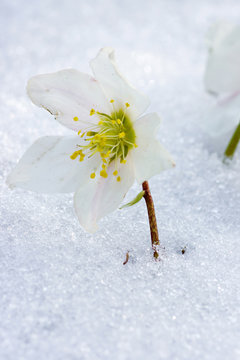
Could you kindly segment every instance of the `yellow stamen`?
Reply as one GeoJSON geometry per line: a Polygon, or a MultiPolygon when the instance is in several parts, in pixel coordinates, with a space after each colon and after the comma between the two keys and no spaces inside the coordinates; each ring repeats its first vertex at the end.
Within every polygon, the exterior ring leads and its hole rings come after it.
{"type": "Polygon", "coordinates": [[[106,141],[105,137],[101,137],[100,140],[100,144],[99,142],[100,146],[104,146],[106,142],[106,141]]]}
{"type": "Polygon", "coordinates": [[[95,140],[99,140],[100,139],[100,135],[98,134],[97,133],[94,137],[95,140]]]}
{"type": "MultiPolygon", "coordinates": [[[[98,117],[97,122],[88,127],[88,129],[77,130],[77,134],[84,140],[84,144],[78,145],[76,149],[83,149],[73,152],[71,156],[69,155],[71,159],[76,159],[81,162],[86,158],[90,158],[96,154],[100,155],[101,162],[100,169],[89,174],[90,178],[98,177],[99,175],[104,178],[108,177],[108,173],[115,177],[117,182],[121,181],[118,167],[119,163],[124,164],[126,163],[126,159],[130,149],[138,146],[135,144],[136,138],[135,132],[130,118],[126,114],[130,103],[125,103],[122,109],[115,110],[115,99],[110,99],[108,100],[112,105],[113,109],[111,113],[107,114],[100,112],[93,108],[89,110],[90,114],[98,117]],[[111,172],[108,171],[109,166],[113,161],[115,166],[111,172]]],[[[77,116],[71,118],[75,121],[78,120],[77,116]]]]}
{"type": "Polygon", "coordinates": [[[139,146],[135,143],[134,146],[136,148],[139,146]]]}
{"type": "Polygon", "coordinates": [[[105,169],[100,171],[100,176],[104,178],[107,178],[108,176],[108,175],[105,169]]]}
{"type": "Polygon", "coordinates": [[[120,139],[125,137],[125,132],[121,132],[120,134],[119,132],[119,137],[120,139]]]}
{"type": "Polygon", "coordinates": [[[73,161],[74,160],[79,156],[77,155],[83,156],[82,151],[83,150],[78,150],[74,152],[73,153],[70,157],[73,161]]]}
{"type": "Polygon", "coordinates": [[[78,154],[74,153],[69,157],[73,160],[75,160],[77,158],[78,154]]]}

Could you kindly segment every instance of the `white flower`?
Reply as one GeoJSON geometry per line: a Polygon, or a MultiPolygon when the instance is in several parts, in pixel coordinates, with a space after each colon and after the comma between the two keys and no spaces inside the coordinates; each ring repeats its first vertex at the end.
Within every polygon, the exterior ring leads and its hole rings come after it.
{"type": "Polygon", "coordinates": [[[219,22],[210,28],[207,38],[209,49],[209,55],[205,75],[205,86],[208,91],[218,93],[232,93],[236,91],[240,91],[240,69],[239,65],[240,55],[240,26],[224,22],[219,22]]]}
{"type": "Polygon", "coordinates": [[[206,119],[206,124],[203,119],[203,127],[213,136],[220,136],[234,130],[239,123],[240,115],[240,30],[240,26],[222,22],[216,24],[209,30],[208,37],[209,54],[205,71],[204,81],[206,90],[217,97],[207,109],[204,116],[206,119]]]}
{"type": "Polygon", "coordinates": [[[16,186],[38,192],[50,193],[61,192],[74,192],[74,202],[77,215],[82,226],[89,231],[95,231],[99,219],[116,209],[133,183],[135,179],[140,183],[165,169],[172,167],[174,163],[168,153],[155,138],[155,134],[160,122],[157,113],[151,113],[140,117],[149,105],[149,100],[128,84],[118,71],[114,59],[114,51],[110,48],[103,48],[90,64],[95,78],[73,69],[65,70],[50,74],[35,76],[29,80],[27,88],[28,93],[33,103],[48,110],[62,124],[76,132],[76,136],[48,136],[38,139],[27,151],[9,177],[7,181],[11,187],[16,186]]]}

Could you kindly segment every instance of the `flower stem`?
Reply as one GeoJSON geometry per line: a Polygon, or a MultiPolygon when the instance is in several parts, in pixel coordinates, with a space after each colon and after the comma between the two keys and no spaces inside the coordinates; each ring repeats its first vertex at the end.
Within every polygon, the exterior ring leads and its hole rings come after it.
{"type": "Polygon", "coordinates": [[[236,128],[224,153],[225,158],[227,158],[232,159],[239,142],[240,138],[240,121],[238,125],[236,128]]]}
{"type": "Polygon", "coordinates": [[[151,236],[152,248],[154,252],[153,256],[156,260],[159,256],[157,249],[157,246],[161,244],[159,240],[157,224],[155,212],[154,205],[150,190],[149,185],[147,181],[144,181],[142,184],[143,191],[145,192],[143,196],[145,200],[147,208],[149,221],[150,230],[151,236]]]}

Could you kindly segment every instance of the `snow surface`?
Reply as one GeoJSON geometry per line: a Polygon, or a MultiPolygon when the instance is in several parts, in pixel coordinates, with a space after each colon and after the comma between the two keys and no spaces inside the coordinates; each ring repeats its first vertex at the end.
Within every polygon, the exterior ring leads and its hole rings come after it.
{"type": "MultiPolygon", "coordinates": [[[[202,79],[206,61],[205,34],[209,26],[215,21],[223,19],[240,23],[240,4],[239,0],[217,1],[104,0],[100,1],[46,0],[0,0],[0,62],[1,184],[0,317],[0,360],[146,360],[191,360],[200,359],[234,360],[240,358],[240,286],[239,275],[240,253],[240,161],[239,150],[232,164],[226,166],[220,160],[227,139],[210,139],[199,127],[202,111],[205,107],[202,79]],[[156,206],[161,243],[166,248],[162,253],[162,261],[157,263],[152,260],[147,216],[144,201],[129,209],[118,210],[102,221],[99,231],[93,235],[85,233],[80,227],[74,213],[71,195],[41,195],[18,189],[11,192],[5,184],[6,177],[26,149],[40,136],[70,133],[53,120],[48,113],[32,105],[25,93],[25,85],[30,76],[71,67],[89,72],[88,61],[95,56],[99,48],[107,45],[115,47],[120,68],[137,87],[149,95],[152,101],[150,111],[158,111],[164,119],[158,136],[175,159],[178,167],[149,180],[156,206]],[[127,250],[130,254],[129,264],[122,266],[127,250]],[[186,246],[186,253],[182,254],[181,249],[186,246]]],[[[125,199],[130,201],[140,189],[136,184],[125,199]]]]}

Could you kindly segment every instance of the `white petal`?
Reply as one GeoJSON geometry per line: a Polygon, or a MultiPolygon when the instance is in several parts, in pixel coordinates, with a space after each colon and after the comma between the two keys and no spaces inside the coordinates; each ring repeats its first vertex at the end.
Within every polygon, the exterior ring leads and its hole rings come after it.
{"type": "Polygon", "coordinates": [[[136,149],[132,150],[131,154],[135,170],[135,174],[136,180],[140,183],[148,179],[164,170],[171,168],[175,165],[170,155],[163,147],[155,138],[156,129],[159,126],[160,120],[156,113],[152,113],[144,116],[138,120],[135,124],[135,130],[137,138],[136,142],[138,146],[136,149]]]}
{"type": "Polygon", "coordinates": [[[139,118],[134,124],[134,128],[137,133],[137,137],[139,137],[139,141],[141,141],[141,138],[144,137],[144,138],[149,137],[154,137],[157,130],[160,125],[161,121],[161,120],[158,114],[156,113],[149,113],[139,118]]]}
{"type": "Polygon", "coordinates": [[[53,73],[35,76],[29,80],[27,87],[27,92],[33,103],[40,107],[44,108],[54,115],[57,120],[64,125],[74,130],[84,129],[92,123],[97,121],[97,116],[90,116],[90,110],[94,109],[101,112],[110,112],[110,105],[107,101],[98,81],[88,75],[73,69],[68,69],[53,73]],[[78,117],[80,121],[74,121],[73,117],[78,117]]]}
{"type": "Polygon", "coordinates": [[[144,95],[139,92],[128,83],[119,72],[116,65],[115,61],[114,50],[111,48],[102,48],[96,58],[92,60],[90,64],[93,71],[94,75],[101,85],[108,99],[111,100],[111,99],[115,100],[115,104],[116,108],[124,108],[126,103],[131,104],[127,111],[133,120],[143,113],[149,105],[149,99],[144,95]]]}
{"type": "Polygon", "coordinates": [[[219,21],[210,26],[210,27],[207,32],[206,37],[207,44],[209,48],[210,52],[213,49],[218,48],[216,47],[221,46],[221,44],[224,40],[234,29],[236,25],[235,24],[224,21],[219,21]]]}
{"type": "Polygon", "coordinates": [[[79,149],[76,145],[80,143],[80,138],[76,136],[68,136],[64,137],[52,136],[47,136],[39,139],[29,148],[20,160],[16,167],[8,177],[7,182],[10,187],[19,187],[25,189],[43,193],[70,192],[74,192],[80,184],[84,184],[89,178],[90,174],[94,168],[98,166],[100,162],[100,157],[94,156],[96,157],[79,162],[79,157],[74,160],[70,159],[70,155],[75,151],[79,149]]]}
{"type": "Polygon", "coordinates": [[[203,115],[202,113],[200,127],[210,135],[213,137],[218,137],[229,132],[234,130],[238,124],[240,119],[240,95],[238,94],[222,101],[217,103],[211,99],[210,104],[205,105],[203,115]]]}
{"type": "Polygon", "coordinates": [[[204,78],[206,90],[212,92],[218,93],[225,92],[233,92],[240,89],[240,68],[239,64],[240,58],[240,26],[236,26],[227,24],[223,24],[219,23],[210,31],[209,40],[210,44],[209,55],[205,72],[205,78],[204,78]]]}
{"type": "Polygon", "coordinates": [[[111,175],[114,170],[113,165],[108,168],[109,178],[103,178],[99,176],[87,182],[84,186],[80,185],[74,197],[75,209],[80,223],[87,231],[92,232],[97,231],[97,222],[106,215],[115,210],[120,204],[128,190],[134,182],[134,174],[131,161],[127,161],[127,163],[120,166],[119,171],[119,175],[121,178],[120,182],[117,181],[115,176],[111,175]]]}

